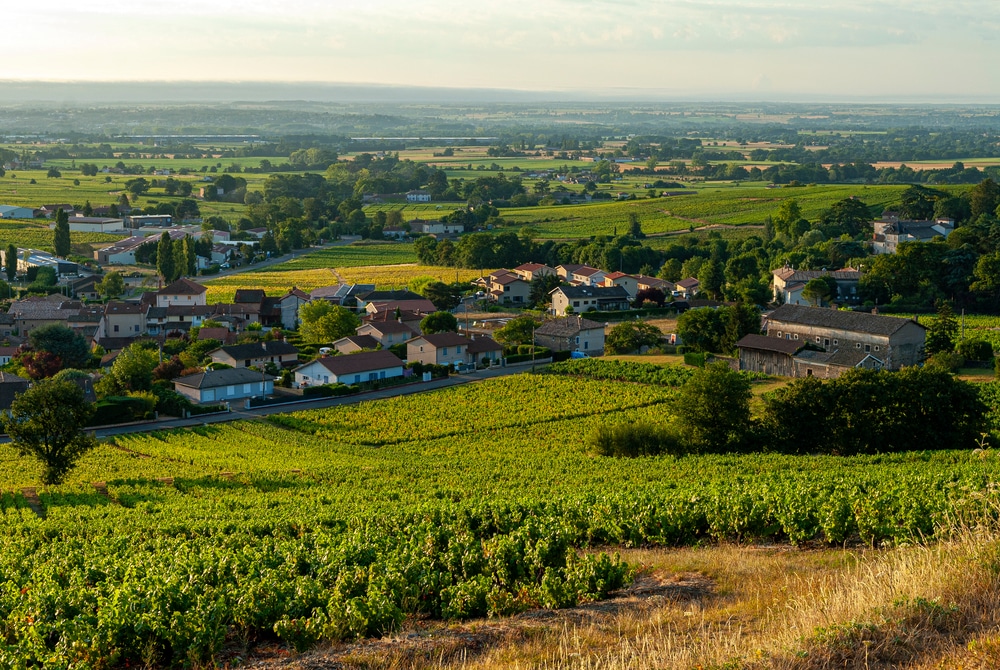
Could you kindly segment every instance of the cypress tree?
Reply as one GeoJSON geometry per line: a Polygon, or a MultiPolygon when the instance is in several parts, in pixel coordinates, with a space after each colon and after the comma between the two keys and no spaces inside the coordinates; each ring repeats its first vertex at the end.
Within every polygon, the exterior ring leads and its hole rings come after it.
{"type": "Polygon", "coordinates": [[[56,220],[54,232],[53,245],[56,256],[63,258],[67,257],[71,250],[71,239],[67,213],[61,208],[56,211],[56,220]]]}

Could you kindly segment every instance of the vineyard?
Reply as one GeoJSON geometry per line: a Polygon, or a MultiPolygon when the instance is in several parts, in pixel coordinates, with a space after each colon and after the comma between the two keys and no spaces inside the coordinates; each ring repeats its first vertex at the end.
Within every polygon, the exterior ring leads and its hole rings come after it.
{"type": "Polygon", "coordinates": [[[121,437],[88,455],[63,486],[38,489],[42,519],[20,489],[39,482],[34,467],[0,444],[0,576],[0,667],[188,666],[218,660],[227,644],[274,639],[301,650],[320,640],[341,640],[392,632],[410,615],[454,619],[506,615],[534,607],[562,607],[600,598],[630,580],[634,570],[613,555],[614,547],[671,546],[726,539],[800,543],[899,543],[933,537],[941,526],[994,509],[1000,459],[991,452],[923,452],[849,458],[752,455],[618,459],[590,456],[586,438],[601,423],[669,422],[676,411],[678,377],[658,379],[646,368],[629,366],[604,381],[580,368],[571,375],[515,375],[423,394],[216,426],[121,437]],[[618,382],[641,377],[650,384],[618,382]]]}
{"type": "Polygon", "coordinates": [[[268,268],[262,272],[268,273],[332,268],[359,267],[377,265],[391,265],[416,262],[416,257],[411,244],[394,243],[396,244],[372,244],[339,246],[320,249],[268,268]]]}
{"type": "Polygon", "coordinates": [[[539,237],[568,238],[624,233],[628,228],[629,214],[637,214],[646,234],[661,233],[714,224],[739,225],[762,225],[768,216],[773,215],[785,199],[796,199],[804,217],[815,221],[822,212],[838,201],[855,195],[872,207],[883,207],[897,202],[905,186],[862,186],[839,185],[772,189],[753,186],[722,188],[708,187],[694,190],[692,195],[630,201],[501,210],[502,217],[516,225],[530,225],[539,237]]]}

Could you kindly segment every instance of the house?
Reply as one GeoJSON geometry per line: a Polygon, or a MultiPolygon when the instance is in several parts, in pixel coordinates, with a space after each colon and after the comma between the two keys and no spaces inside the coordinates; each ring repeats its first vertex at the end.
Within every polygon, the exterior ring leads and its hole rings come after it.
{"type": "Polygon", "coordinates": [[[222,326],[216,327],[201,327],[198,331],[196,341],[215,340],[225,345],[235,344],[236,340],[236,334],[231,331],[226,327],[222,326]]]}
{"type": "Polygon", "coordinates": [[[529,301],[531,286],[529,281],[524,279],[521,275],[505,269],[501,269],[488,275],[488,299],[499,304],[523,305],[529,301]]]}
{"type": "Polygon", "coordinates": [[[845,268],[833,271],[819,270],[797,270],[787,266],[773,271],[772,276],[773,300],[782,304],[803,305],[812,304],[802,296],[802,291],[807,283],[813,279],[829,276],[833,278],[837,286],[837,294],[831,298],[836,302],[858,302],[858,288],[861,275],[861,271],[851,268],[845,268]]]}
{"type": "Polygon", "coordinates": [[[68,300],[63,296],[56,294],[45,297],[31,296],[11,303],[7,315],[13,320],[12,329],[22,336],[27,336],[30,331],[38,327],[51,324],[65,324],[72,318],[78,315],[83,306],[79,301],[68,300]]]}
{"type": "Polygon", "coordinates": [[[531,282],[536,278],[542,276],[558,276],[555,269],[543,264],[533,263],[526,263],[512,269],[512,272],[518,275],[527,282],[531,282]]]}
{"type": "Polygon", "coordinates": [[[433,312],[413,310],[394,309],[375,312],[362,316],[362,323],[383,323],[392,321],[399,322],[408,326],[413,332],[413,336],[421,333],[420,324],[424,318],[433,312]]]}
{"type": "Polygon", "coordinates": [[[490,337],[486,336],[473,337],[467,348],[468,360],[468,364],[475,366],[499,363],[503,357],[503,347],[490,337]]]}
{"type": "Polygon", "coordinates": [[[676,285],[672,282],[662,279],[648,276],[639,274],[641,275],[635,275],[636,279],[638,292],[655,289],[663,292],[665,296],[670,296],[676,289],[676,285]]]}
{"type": "Polygon", "coordinates": [[[559,287],[550,292],[551,304],[550,310],[552,314],[561,315],[571,313],[580,313],[590,311],[616,311],[629,309],[630,303],[627,292],[621,286],[605,287],[565,286],[559,287]]]}
{"type": "Polygon", "coordinates": [[[183,277],[155,292],[156,307],[169,307],[175,305],[187,306],[194,305],[207,305],[207,288],[189,279],[183,277]]]}
{"type": "Polygon", "coordinates": [[[299,308],[304,304],[310,302],[310,295],[301,290],[296,287],[292,287],[289,291],[277,299],[277,308],[280,314],[279,320],[282,327],[288,330],[293,330],[297,328],[299,324],[299,308]]]}
{"type": "Polygon", "coordinates": [[[355,335],[342,338],[332,343],[331,346],[339,354],[351,354],[367,350],[376,350],[380,348],[380,342],[370,335],[355,335]]]}
{"type": "Polygon", "coordinates": [[[468,347],[471,343],[470,339],[457,333],[447,332],[419,336],[407,341],[407,359],[408,363],[419,362],[424,364],[441,365],[465,365],[469,359],[468,347]]]}
{"type": "Polygon", "coordinates": [[[620,286],[626,290],[630,300],[634,300],[638,292],[638,278],[632,275],[620,272],[612,272],[604,275],[602,285],[607,287],[614,286],[620,286]]]}
{"type": "Polygon", "coordinates": [[[374,289],[370,291],[354,292],[352,297],[356,300],[357,307],[357,311],[363,313],[367,312],[372,313],[376,311],[384,311],[379,309],[369,310],[368,305],[372,303],[383,304],[393,303],[393,308],[395,308],[395,303],[426,300],[423,296],[407,289],[378,291],[374,289]]]}
{"type": "Polygon", "coordinates": [[[78,299],[97,300],[101,297],[97,287],[102,278],[96,275],[90,275],[69,281],[69,289],[73,297],[78,299]]]}
{"type": "Polygon", "coordinates": [[[295,384],[300,387],[339,383],[348,384],[356,384],[404,376],[403,361],[387,350],[365,351],[353,354],[321,357],[294,370],[295,384]]]}
{"type": "Polygon", "coordinates": [[[808,343],[801,340],[792,340],[755,334],[745,335],[737,344],[739,355],[739,370],[744,371],[751,371],[787,377],[802,377],[813,376],[826,379],[839,377],[844,371],[854,368],[881,369],[884,363],[872,355],[850,348],[843,348],[832,351],[820,351],[810,348],[808,343]]]}
{"type": "Polygon", "coordinates": [[[0,371],[0,410],[8,410],[17,396],[27,391],[30,385],[29,380],[7,372],[0,371]]]}
{"type": "Polygon", "coordinates": [[[175,379],[173,381],[175,391],[185,396],[195,403],[218,403],[253,397],[267,396],[273,393],[274,376],[245,368],[231,368],[220,370],[211,370],[175,379]]]}
{"type": "Polygon", "coordinates": [[[602,286],[606,273],[599,269],[588,266],[580,266],[571,273],[568,281],[572,284],[583,286],[602,286]]]}
{"type": "Polygon", "coordinates": [[[536,329],[534,341],[536,345],[546,347],[554,351],[579,351],[592,355],[599,355],[603,353],[605,336],[605,325],[579,316],[572,316],[549,320],[536,329]]]}
{"type": "Polygon", "coordinates": [[[896,370],[903,366],[916,365],[921,361],[925,337],[925,327],[910,319],[877,315],[869,313],[792,305],[782,305],[765,317],[767,336],[796,341],[809,342],[813,348],[828,352],[843,350],[853,350],[858,353],[870,354],[886,368],[896,370]]]}
{"type": "Polygon", "coordinates": [[[61,210],[67,213],[68,217],[74,215],[75,209],[73,205],[66,203],[61,204],[47,204],[43,205],[36,210],[36,214],[37,214],[46,218],[53,218],[57,211],[61,210]]]}
{"type": "Polygon", "coordinates": [[[235,368],[248,367],[256,367],[261,368],[270,363],[280,368],[297,365],[298,359],[298,349],[289,343],[281,340],[273,340],[224,346],[207,353],[213,362],[226,364],[235,368]]]}
{"type": "Polygon", "coordinates": [[[173,219],[172,215],[166,214],[156,214],[152,215],[132,215],[125,217],[125,224],[130,228],[136,229],[148,226],[169,227],[173,225],[173,219]]]}
{"type": "Polygon", "coordinates": [[[17,347],[11,346],[0,346],[0,366],[8,364],[13,358],[17,352],[17,347]]]}
{"type": "Polygon", "coordinates": [[[356,335],[361,336],[367,336],[372,338],[385,349],[406,342],[419,334],[419,328],[415,328],[405,322],[393,320],[370,321],[356,328],[356,335]]]}
{"type": "Polygon", "coordinates": [[[464,232],[464,224],[448,223],[440,220],[428,221],[420,219],[416,219],[408,222],[412,233],[417,233],[429,235],[442,236],[457,235],[464,232]]]}
{"type": "Polygon", "coordinates": [[[700,286],[700,282],[695,278],[688,278],[676,282],[675,287],[677,294],[686,299],[692,298],[698,294],[700,286]]]}
{"type": "Polygon", "coordinates": [[[887,213],[879,220],[874,222],[874,233],[872,241],[873,252],[877,254],[895,254],[901,242],[927,242],[937,238],[946,239],[955,228],[955,224],[953,219],[941,217],[933,221],[917,221],[900,219],[891,213],[887,213]]]}
{"type": "Polygon", "coordinates": [[[357,307],[358,295],[368,294],[374,292],[376,287],[374,284],[340,284],[316,288],[311,291],[309,295],[310,301],[315,300],[326,300],[333,303],[348,307],[357,307]]]}
{"type": "Polygon", "coordinates": [[[411,190],[406,193],[406,200],[410,203],[424,203],[431,202],[431,196],[430,192],[423,190],[411,190]]]}
{"type": "Polygon", "coordinates": [[[407,237],[408,231],[402,227],[392,226],[385,226],[382,231],[384,237],[388,239],[402,240],[407,237]]]}
{"type": "Polygon", "coordinates": [[[103,316],[98,328],[96,338],[99,340],[106,337],[115,338],[135,338],[148,331],[147,320],[147,313],[149,308],[141,303],[131,302],[112,301],[105,305],[103,316]]]}
{"type": "Polygon", "coordinates": [[[389,300],[381,301],[375,300],[366,302],[365,311],[369,314],[373,314],[385,312],[393,312],[397,310],[406,311],[430,313],[437,311],[433,303],[429,300],[424,298],[409,300],[389,300]]]}

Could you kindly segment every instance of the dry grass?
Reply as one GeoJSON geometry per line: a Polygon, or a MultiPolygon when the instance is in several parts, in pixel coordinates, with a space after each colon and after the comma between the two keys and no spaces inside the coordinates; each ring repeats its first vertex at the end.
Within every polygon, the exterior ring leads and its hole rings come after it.
{"type": "Polygon", "coordinates": [[[530,612],[511,619],[458,623],[414,622],[392,638],[334,647],[291,659],[261,661],[253,667],[316,668],[322,667],[493,670],[516,668],[629,669],[662,668],[770,668],[796,670],[835,668],[1000,668],[1000,532],[970,530],[934,545],[885,549],[799,549],[727,545],[671,550],[636,550],[624,552],[626,560],[646,567],[635,585],[611,600],[556,612],[530,612]]]}

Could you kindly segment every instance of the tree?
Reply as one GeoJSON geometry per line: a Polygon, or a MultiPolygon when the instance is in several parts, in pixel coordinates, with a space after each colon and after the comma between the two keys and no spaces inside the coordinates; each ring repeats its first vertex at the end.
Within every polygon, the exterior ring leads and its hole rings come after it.
{"type": "Polygon", "coordinates": [[[626,354],[638,351],[643,347],[653,347],[660,343],[663,335],[659,328],[649,323],[641,321],[626,321],[613,326],[605,338],[605,349],[608,354],[626,354]]]}
{"type": "MultiPolygon", "coordinates": [[[[832,280],[828,275],[824,277],[820,277],[809,280],[803,288],[802,292],[802,296],[814,306],[818,306],[825,301],[829,300],[835,289],[831,290],[831,285],[825,280],[828,278],[832,280]]],[[[834,287],[836,286],[834,281],[834,287]]]]}
{"type": "Polygon", "coordinates": [[[726,363],[718,362],[696,372],[681,389],[679,406],[683,408],[677,418],[679,433],[685,447],[690,451],[696,453],[734,451],[744,446],[751,427],[750,408],[751,391],[749,378],[733,370],[726,363]]]}
{"type": "Polygon", "coordinates": [[[14,281],[17,271],[17,260],[18,256],[17,251],[17,247],[13,244],[8,244],[4,257],[5,271],[8,281],[14,281]]]}
{"type": "Polygon", "coordinates": [[[39,381],[21,395],[15,397],[9,414],[4,414],[0,420],[19,454],[37,458],[44,467],[43,480],[46,485],[59,484],[81,456],[95,447],[97,443],[95,438],[82,432],[94,411],[93,406],[86,401],[82,389],[71,381],[49,381],[39,381]]]}
{"type": "Polygon", "coordinates": [[[36,380],[47,378],[52,376],[59,372],[63,367],[61,359],[57,356],[46,351],[41,350],[37,351],[28,351],[19,356],[18,361],[24,368],[30,378],[36,380]]]}
{"type": "Polygon", "coordinates": [[[168,232],[163,232],[157,247],[156,265],[159,273],[165,282],[170,282],[176,279],[175,269],[176,267],[172,240],[168,232]]]}
{"type": "Polygon", "coordinates": [[[502,344],[509,345],[533,344],[534,332],[539,324],[537,320],[530,316],[525,315],[514,318],[507,322],[505,326],[499,329],[494,333],[496,341],[502,344]]]}
{"type": "Polygon", "coordinates": [[[536,308],[542,308],[550,304],[551,300],[550,293],[561,285],[562,281],[560,277],[554,273],[550,275],[538,275],[534,277],[530,283],[529,292],[529,304],[536,308]]]}
{"type": "Polygon", "coordinates": [[[936,317],[931,321],[926,330],[924,350],[927,355],[931,355],[943,352],[946,353],[954,351],[954,341],[958,333],[958,326],[952,308],[948,302],[943,301],[939,303],[936,317]]]}
{"type": "Polygon", "coordinates": [[[346,336],[353,335],[360,322],[359,318],[351,311],[339,305],[335,305],[325,300],[316,300],[299,306],[299,316],[301,323],[299,330],[305,342],[312,343],[329,343],[346,336]]]}
{"type": "Polygon", "coordinates": [[[83,337],[67,326],[60,324],[49,324],[32,329],[29,334],[29,341],[34,351],[44,351],[58,357],[64,367],[75,368],[81,368],[87,366],[91,358],[90,348],[83,337]]]}
{"type": "Polygon", "coordinates": [[[457,332],[458,328],[458,322],[456,317],[448,311],[438,311],[424,317],[420,323],[420,330],[424,335],[445,332],[457,332]]]}
{"type": "Polygon", "coordinates": [[[992,216],[1000,203],[1000,186],[992,178],[987,178],[978,184],[969,191],[970,217],[973,222],[984,214],[992,216]]]}
{"type": "Polygon", "coordinates": [[[698,291],[709,295],[713,299],[718,299],[721,295],[722,288],[725,282],[724,268],[722,264],[711,258],[701,266],[697,278],[699,282],[698,291]]]}
{"type": "Polygon", "coordinates": [[[645,235],[642,230],[640,218],[637,213],[633,212],[628,213],[629,227],[629,235],[637,240],[645,238],[645,235]]]}
{"type": "Polygon", "coordinates": [[[867,230],[872,228],[873,217],[867,205],[858,198],[848,198],[837,202],[821,214],[818,227],[827,238],[834,238],[844,234],[854,237],[867,230]]]}
{"type": "Polygon", "coordinates": [[[679,316],[677,322],[677,331],[685,347],[698,351],[720,351],[722,338],[724,333],[724,325],[717,310],[710,308],[697,308],[688,310],[679,316]]]}
{"type": "Polygon", "coordinates": [[[103,397],[121,395],[132,392],[151,390],[153,378],[153,371],[159,363],[157,352],[138,343],[133,343],[127,347],[119,354],[110,370],[97,384],[95,390],[103,397]]]}
{"type": "Polygon", "coordinates": [[[442,311],[447,311],[453,309],[458,306],[461,300],[461,293],[464,285],[447,284],[439,281],[431,281],[423,286],[419,293],[432,302],[437,310],[442,311]]]}
{"type": "Polygon", "coordinates": [[[59,207],[56,211],[56,219],[53,238],[53,246],[56,255],[62,258],[66,258],[71,253],[71,239],[67,212],[63,209],[59,207]]]}
{"type": "Polygon", "coordinates": [[[125,290],[125,285],[122,276],[116,271],[111,271],[99,282],[95,286],[99,294],[104,295],[107,299],[112,300],[124,294],[125,290]]]}
{"type": "Polygon", "coordinates": [[[666,301],[666,296],[664,292],[658,288],[647,288],[638,291],[633,302],[633,307],[640,308],[644,306],[646,302],[655,304],[656,307],[663,307],[666,301]]]}

